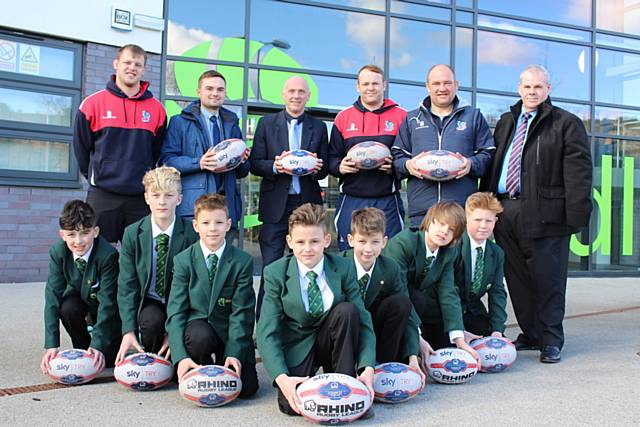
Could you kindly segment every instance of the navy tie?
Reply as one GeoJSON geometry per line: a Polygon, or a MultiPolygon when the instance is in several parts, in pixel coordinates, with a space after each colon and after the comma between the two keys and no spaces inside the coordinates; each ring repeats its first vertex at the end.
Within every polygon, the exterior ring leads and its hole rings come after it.
{"type": "Polygon", "coordinates": [[[220,141],[220,129],[218,125],[218,123],[217,116],[213,115],[209,118],[212,124],[212,146],[216,146],[220,141]]]}

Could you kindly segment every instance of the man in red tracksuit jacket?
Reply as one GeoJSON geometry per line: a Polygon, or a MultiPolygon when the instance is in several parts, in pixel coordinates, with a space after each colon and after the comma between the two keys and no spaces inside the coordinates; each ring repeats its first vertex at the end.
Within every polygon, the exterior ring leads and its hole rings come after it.
{"type": "Polygon", "coordinates": [[[363,66],[359,71],[356,88],[360,96],[352,106],[340,112],[335,119],[330,139],[329,154],[329,172],[339,179],[340,194],[336,208],[335,223],[340,251],[350,249],[346,238],[350,231],[351,215],[354,210],[366,207],[377,207],[385,213],[387,233],[390,238],[401,231],[403,227],[404,211],[399,193],[400,181],[395,177],[391,156],[379,169],[367,170],[357,169],[354,162],[347,154],[352,147],[361,142],[368,141],[377,141],[390,148],[395,140],[398,130],[406,115],[406,111],[389,99],[384,99],[385,83],[383,70],[372,64],[363,66]]]}
{"type": "Polygon", "coordinates": [[[81,104],[75,119],[73,146],[80,171],[90,184],[86,202],[96,211],[101,235],[113,244],[121,239],[126,226],[149,214],[149,210],[143,195],[142,178],[145,172],[154,167],[159,157],[166,127],[166,113],[161,103],[155,99],[148,89],[149,83],[141,80],[144,74],[147,59],[145,51],[137,45],[126,45],[119,49],[113,64],[115,73],[107,84],[106,88],[85,98],[81,104]]]}

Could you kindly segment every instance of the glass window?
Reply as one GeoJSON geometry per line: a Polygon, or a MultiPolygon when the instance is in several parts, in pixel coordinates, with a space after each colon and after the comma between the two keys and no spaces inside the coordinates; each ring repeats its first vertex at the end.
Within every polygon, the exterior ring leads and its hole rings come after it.
{"type": "Polygon", "coordinates": [[[469,87],[472,86],[473,35],[473,29],[457,27],[456,31],[455,67],[456,75],[460,85],[469,87]]]}
{"type": "Polygon", "coordinates": [[[4,87],[0,87],[0,120],[23,122],[39,124],[71,127],[71,112],[73,100],[73,96],[66,96],[49,93],[29,91],[4,87]]]}
{"type": "Polygon", "coordinates": [[[476,93],[476,107],[479,108],[490,126],[494,127],[497,123],[501,115],[509,110],[511,105],[518,101],[518,97],[501,96],[499,95],[476,93]]]}
{"type": "Polygon", "coordinates": [[[456,0],[456,7],[460,7],[473,8],[473,6],[474,0],[456,0]]]}
{"type": "Polygon", "coordinates": [[[583,26],[590,26],[591,22],[591,0],[570,0],[566,1],[548,0],[539,0],[535,2],[530,2],[507,0],[478,0],[478,8],[482,10],[493,11],[511,15],[550,21],[554,21],[569,24],[583,26]]]}
{"type": "Polygon", "coordinates": [[[478,15],[478,25],[512,32],[564,39],[568,41],[591,42],[591,33],[587,31],[569,29],[557,26],[547,25],[534,23],[499,17],[484,15],[478,15]]]}
{"type": "Polygon", "coordinates": [[[640,50],[640,40],[627,37],[609,35],[607,34],[602,34],[598,33],[596,36],[596,43],[600,45],[604,45],[612,47],[617,47],[625,49],[640,50]]]}
{"type": "Polygon", "coordinates": [[[474,14],[470,12],[462,11],[457,11],[456,14],[456,23],[459,23],[472,25],[474,21],[474,14]]]}
{"type": "Polygon", "coordinates": [[[320,0],[321,2],[326,3],[333,4],[341,6],[346,6],[358,8],[369,9],[381,11],[385,11],[385,0],[320,0]]]}
{"type": "Polygon", "coordinates": [[[32,43],[20,42],[8,39],[0,39],[0,72],[16,73],[21,75],[30,76],[35,76],[72,81],[70,80],[74,80],[75,55],[74,50],[64,49],[41,45],[32,43]]]}
{"type": "Polygon", "coordinates": [[[0,158],[0,169],[19,171],[28,171],[47,172],[68,173],[70,169],[70,144],[67,142],[60,142],[12,137],[0,137],[0,150],[3,154],[0,158]]]}
{"type": "Polygon", "coordinates": [[[625,33],[640,35],[640,0],[597,0],[596,5],[596,28],[625,33]]]}
{"type": "Polygon", "coordinates": [[[405,109],[409,111],[418,107],[418,106],[428,94],[425,85],[408,85],[391,83],[389,86],[389,97],[405,109]]]}
{"type": "Polygon", "coordinates": [[[589,100],[589,90],[590,52],[589,48],[557,42],[526,38],[518,36],[479,31],[478,35],[477,70],[477,84],[479,88],[484,88],[505,91],[516,91],[520,73],[528,64],[541,64],[547,67],[551,75],[551,82],[553,89],[553,94],[558,97],[585,100],[589,100]]]}
{"type": "Polygon", "coordinates": [[[165,85],[165,93],[169,96],[176,96],[197,97],[198,80],[201,74],[208,70],[216,70],[225,76],[227,90],[226,99],[234,101],[242,100],[243,96],[244,78],[243,68],[223,65],[216,65],[193,62],[177,61],[167,61],[165,85]]]}
{"type": "Polygon", "coordinates": [[[451,26],[392,18],[390,25],[390,41],[391,45],[390,60],[390,78],[409,80],[420,82],[426,81],[426,72],[432,66],[441,63],[450,64],[450,37],[451,26]]]}
{"type": "Polygon", "coordinates": [[[369,63],[384,65],[384,42],[385,28],[384,17],[375,15],[264,0],[252,1],[251,38],[260,42],[252,42],[249,61],[253,63],[294,68],[303,68],[355,74],[362,65],[369,63]],[[279,16],[286,17],[286,25],[279,19],[272,19],[276,10],[279,16]]]}
{"type": "Polygon", "coordinates": [[[182,1],[169,1],[167,31],[167,54],[205,59],[214,59],[243,62],[244,58],[244,26],[245,4],[244,0],[227,2],[221,7],[219,3],[205,0],[184,0],[182,1]]]}
{"type": "Polygon", "coordinates": [[[640,55],[613,51],[598,48],[596,60],[596,102],[601,102],[634,106],[640,106],[640,97],[637,96],[640,91],[640,55]]]}
{"type": "Polygon", "coordinates": [[[284,72],[267,70],[250,69],[248,95],[250,101],[256,101],[279,105],[283,105],[282,89],[286,80],[291,76],[300,75],[307,80],[310,90],[310,98],[307,104],[308,108],[323,108],[335,110],[341,110],[355,102],[358,96],[355,87],[355,77],[351,79],[324,76],[301,73],[284,72]]]}
{"type": "Polygon", "coordinates": [[[595,107],[595,132],[598,134],[606,134],[624,136],[629,136],[640,137],[640,111],[634,110],[628,110],[616,108],[595,107]]]}
{"type": "Polygon", "coordinates": [[[391,4],[391,12],[401,14],[432,19],[437,19],[447,21],[451,21],[451,10],[447,8],[423,5],[403,1],[393,0],[391,4]]]}
{"type": "Polygon", "coordinates": [[[609,138],[597,138],[594,147],[594,209],[592,215],[592,268],[598,271],[639,271],[640,259],[640,229],[636,215],[640,210],[640,186],[637,178],[640,173],[640,142],[609,138]]]}

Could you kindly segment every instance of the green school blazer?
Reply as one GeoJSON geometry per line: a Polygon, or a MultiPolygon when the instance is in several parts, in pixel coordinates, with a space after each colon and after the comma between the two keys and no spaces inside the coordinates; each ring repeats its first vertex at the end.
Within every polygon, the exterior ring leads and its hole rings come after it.
{"type": "MultiPolygon", "coordinates": [[[[152,268],[153,244],[151,216],[149,215],[126,227],[122,242],[120,257],[120,270],[118,278],[118,303],[122,325],[122,335],[131,332],[138,333],[138,317],[144,299],[147,294],[153,274],[152,268]]],[[[170,291],[174,257],[199,239],[190,221],[176,215],[174,228],[171,238],[165,273],[165,301],[169,297],[170,291]]]]}
{"type": "MultiPolygon", "coordinates": [[[[209,282],[209,274],[204,256],[200,244],[196,242],[175,257],[172,287],[167,304],[167,316],[166,327],[168,334],[172,359],[175,365],[181,360],[190,357],[184,345],[184,331],[189,322],[199,319],[207,320],[225,345],[225,357],[235,357],[243,363],[251,362],[255,364],[255,352],[252,339],[255,319],[255,294],[253,288],[253,259],[250,255],[227,243],[218,263],[213,285],[209,282]]],[[[216,361],[221,365],[225,361],[216,361]]]]}
{"type": "Polygon", "coordinates": [[[477,316],[483,316],[489,319],[492,331],[504,332],[507,315],[505,308],[507,303],[507,295],[504,287],[503,278],[504,253],[500,247],[488,239],[485,247],[483,276],[480,289],[477,294],[472,291],[472,272],[474,267],[471,263],[471,248],[468,234],[464,233],[463,237],[454,266],[455,274],[455,282],[460,297],[463,314],[468,312],[477,316]],[[488,296],[489,307],[488,311],[481,299],[486,292],[488,296]]]}
{"type": "MultiPolygon", "coordinates": [[[[409,298],[405,275],[401,274],[400,269],[395,260],[381,254],[376,260],[365,296],[365,309],[370,310],[372,306],[393,295],[397,294],[401,294],[409,298]]],[[[420,322],[416,312],[412,309],[411,314],[405,330],[402,343],[403,353],[403,358],[419,354],[419,336],[418,329],[420,322]]],[[[352,249],[341,253],[343,256],[353,262],[355,267],[354,253],[352,249]]]]}
{"type": "MultiPolygon", "coordinates": [[[[315,318],[305,310],[301,295],[299,272],[295,258],[290,255],[280,259],[264,268],[264,286],[265,292],[259,321],[257,325],[257,345],[265,367],[273,381],[281,374],[288,374],[288,368],[298,366],[311,351],[316,339],[316,332],[331,309],[327,310],[321,318],[315,318]]],[[[360,324],[358,369],[375,366],[375,338],[370,315],[365,308],[360,296],[356,279],[355,268],[352,263],[337,254],[324,253],[324,271],[329,286],[334,296],[332,308],[342,302],[352,302],[360,313],[360,324]]]]}
{"type": "Polygon", "coordinates": [[[428,303],[428,313],[427,318],[421,320],[425,323],[444,323],[444,332],[455,330],[464,330],[460,300],[454,284],[454,263],[457,252],[455,247],[441,247],[427,275],[422,275],[426,259],[426,249],[423,231],[406,229],[390,239],[383,253],[396,260],[401,270],[405,272],[407,279],[407,285],[421,291],[426,296],[428,303]]]}
{"type": "Polygon", "coordinates": [[[104,353],[108,349],[120,338],[120,320],[116,301],[118,268],[118,252],[100,235],[95,240],[83,277],[75,266],[72,252],[68,248],[62,239],[49,250],[49,272],[45,288],[45,307],[44,312],[45,334],[45,348],[57,348],[60,343],[59,335],[60,306],[64,297],[76,293],[86,304],[95,322],[90,346],[104,353]]]}

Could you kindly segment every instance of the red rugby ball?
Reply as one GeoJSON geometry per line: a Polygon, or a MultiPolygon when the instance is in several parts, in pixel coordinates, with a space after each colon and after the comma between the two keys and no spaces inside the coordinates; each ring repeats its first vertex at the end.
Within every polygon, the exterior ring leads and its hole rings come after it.
{"type": "Polygon", "coordinates": [[[391,152],[387,146],[377,141],[365,141],[355,145],[348,151],[347,156],[353,160],[357,168],[367,170],[379,168],[380,166],[384,164],[386,159],[391,156],[391,152]]]}
{"type": "Polygon", "coordinates": [[[318,162],[317,156],[308,151],[299,149],[297,150],[292,150],[287,152],[281,157],[281,161],[283,168],[286,173],[291,175],[302,176],[310,174],[314,171],[318,162]]]}
{"type": "Polygon", "coordinates": [[[455,178],[464,161],[458,155],[446,150],[431,150],[433,151],[422,152],[413,158],[413,164],[419,171],[424,178],[436,181],[447,181],[455,178]]]}

